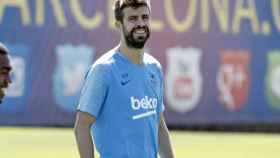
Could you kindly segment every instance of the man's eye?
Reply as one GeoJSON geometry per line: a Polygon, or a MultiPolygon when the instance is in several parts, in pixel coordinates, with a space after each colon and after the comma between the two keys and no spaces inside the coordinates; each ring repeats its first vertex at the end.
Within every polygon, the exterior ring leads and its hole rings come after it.
{"type": "Polygon", "coordinates": [[[136,21],[137,19],[137,17],[132,16],[134,17],[129,17],[129,21],[136,21]]]}
{"type": "Polygon", "coordinates": [[[9,74],[11,72],[5,69],[3,70],[2,71],[1,69],[0,74],[5,75],[9,74]]]}
{"type": "Polygon", "coordinates": [[[149,16],[145,15],[141,18],[143,18],[143,20],[148,20],[149,18],[149,16]]]}

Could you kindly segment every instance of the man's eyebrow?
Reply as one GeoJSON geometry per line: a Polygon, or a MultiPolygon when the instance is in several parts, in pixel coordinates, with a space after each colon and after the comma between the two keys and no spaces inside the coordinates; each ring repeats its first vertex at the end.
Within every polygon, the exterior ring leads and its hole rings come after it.
{"type": "Polygon", "coordinates": [[[128,15],[128,17],[137,17],[139,15],[135,14],[130,14],[132,15],[128,15]]]}

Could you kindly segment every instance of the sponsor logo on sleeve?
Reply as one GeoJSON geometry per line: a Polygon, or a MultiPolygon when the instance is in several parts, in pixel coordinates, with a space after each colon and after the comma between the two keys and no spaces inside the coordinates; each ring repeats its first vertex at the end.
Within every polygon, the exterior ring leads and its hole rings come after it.
{"type": "Polygon", "coordinates": [[[167,50],[167,63],[166,90],[168,104],[174,111],[182,113],[187,112],[193,110],[197,106],[201,96],[202,82],[202,77],[200,69],[200,63],[202,54],[201,50],[194,48],[188,48],[174,47],[176,48],[171,48],[167,50]]]}
{"type": "Polygon", "coordinates": [[[219,97],[220,102],[229,110],[231,111],[235,111],[241,109],[244,105],[247,100],[248,96],[250,83],[251,79],[250,80],[249,70],[250,54],[248,51],[242,50],[224,50],[226,51],[221,51],[220,56],[220,67],[218,71],[217,80],[217,84],[219,92],[220,92],[219,97]]]}

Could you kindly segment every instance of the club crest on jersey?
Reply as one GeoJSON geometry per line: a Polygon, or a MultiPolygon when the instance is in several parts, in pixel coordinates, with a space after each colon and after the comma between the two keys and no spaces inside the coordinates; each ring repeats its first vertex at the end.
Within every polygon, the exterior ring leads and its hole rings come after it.
{"type": "Polygon", "coordinates": [[[158,85],[158,80],[156,74],[155,76],[155,72],[151,71],[149,71],[148,74],[148,78],[150,82],[153,86],[155,89],[158,85]]]}
{"type": "Polygon", "coordinates": [[[82,86],[85,74],[89,67],[92,62],[94,54],[94,49],[88,46],[82,45],[78,46],[68,45],[61,45],[56,47],[56,51],[57,59],[57,63],[53,77],[53,84],[54,88],[53,88],[55,99],[59,106],[66,110],[71,111],[75,111],[79,96],[82,86]]]}
{"type": "Polygon", "coordinates": [[[219,99],[222,104],[225,105],[226,108],[231,111],[235,111],[241,109],[244,105],[247,100],[249,91],[250,81],[251,81],[249,73],[249,69],[250,55],[248,51],[242,50],[225,50],[220,52],[220,67],[218,71],[217,80],[217,84],[219,92],[219,99]]]}
{"type": "Polygon", "coordinates": [[[167,50],[167,65],[166,88],[167,100],[170,107],[171,108],[176,111],[182,113],[189,111],[193,109],[197,106],[201,96],[202,82],[202,77],[200,69],[200,63],[202,54],[201,50],[194,48],[188,48],[174,47],[176,48],[171,48],[167,50]]]}
{"type": "Polygon", "coordinates": [[[150,80],[152,83],[156,83],[156,79],[154,74],[152,73],[148,74],[150,75],[150,80]]]}
{"type": "Polygon", "coordinates": [[[275,108],[280,110],[280,50],[276,51],[272,51],[267,54],[268,65],[267,68],[267,74],[265,79],[266,81],[266,95],[271,107],[275,108]]]}

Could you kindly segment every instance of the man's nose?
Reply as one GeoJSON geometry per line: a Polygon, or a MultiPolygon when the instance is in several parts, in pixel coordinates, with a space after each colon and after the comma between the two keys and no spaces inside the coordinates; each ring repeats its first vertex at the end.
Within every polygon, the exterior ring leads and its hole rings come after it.
{"type": "Polygon", "coordinates": [[[144,27],[146,25],[143,19],[139,18],[139,20],[137,22],[137,27],[144,27]]]}

